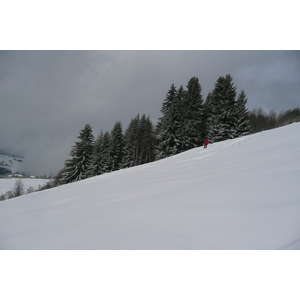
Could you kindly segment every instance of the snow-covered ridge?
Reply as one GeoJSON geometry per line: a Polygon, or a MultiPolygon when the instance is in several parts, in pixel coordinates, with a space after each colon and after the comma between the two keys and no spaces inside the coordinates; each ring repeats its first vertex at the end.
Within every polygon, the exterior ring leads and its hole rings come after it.
{"type": "Polygon", "coordinates": [[[1,150],[0,151],[0,167],[4,168],[8,170],[12,173],[15,173],[19,171],[21,163],[22,163],[23,159],[21,156],[16,156],[5,152],[1,150]]]}
{"type": "Polygon", "coordinates": [[[7,249],[300,249],[300,122],[287,126],[235,139],[208,145],[207,149],[200,147],[163,160],[86,179],[78,182],[0,202],[0,249],[7,249]]]}

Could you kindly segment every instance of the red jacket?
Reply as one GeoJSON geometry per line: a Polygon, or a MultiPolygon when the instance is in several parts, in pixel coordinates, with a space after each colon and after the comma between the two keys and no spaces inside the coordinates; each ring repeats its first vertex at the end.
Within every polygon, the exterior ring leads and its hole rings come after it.
{"type": "Polygon", "coordinates": [[[208,140],[204,140],[204,145],[206,145],[207,146],[209,142],[208,140]]]}

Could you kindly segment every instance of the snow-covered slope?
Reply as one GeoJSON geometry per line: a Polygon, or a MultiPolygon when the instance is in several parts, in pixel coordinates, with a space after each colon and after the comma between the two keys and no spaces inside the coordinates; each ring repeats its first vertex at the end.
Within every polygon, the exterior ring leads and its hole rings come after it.
{"type": "Polygon", "coordinates": [[[5,152],[0,149],[0,167],[4,168],[11,172],[11,173],[15,173],[19,171],[22,163],[23,159],[22,157],[13,155],[5,152]]]}
{"type": "Polygon", "coordinates": [[[284,127],[210,145],[206,150],[202,147],[156,162],[103,175],[53,189],[35,193],[0,202],[0,248],[5,249],[300,249],[300,122],[284,127]]]}

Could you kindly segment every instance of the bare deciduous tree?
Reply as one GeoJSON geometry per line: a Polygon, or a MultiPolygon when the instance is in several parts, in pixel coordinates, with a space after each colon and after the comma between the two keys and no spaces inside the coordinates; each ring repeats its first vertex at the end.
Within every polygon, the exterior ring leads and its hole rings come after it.
{"type": "Polygon", "coordinates": [[[24,185],[21,179],[17,179],[17,181],[16,181],[13,189],[12,190],[13,196],[16,197],[20,196],[24,194],[24,185]]]}

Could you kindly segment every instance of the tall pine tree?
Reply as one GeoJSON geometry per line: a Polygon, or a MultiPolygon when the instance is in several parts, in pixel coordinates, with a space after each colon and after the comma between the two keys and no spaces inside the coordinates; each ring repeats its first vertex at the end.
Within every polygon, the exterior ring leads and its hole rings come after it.
{"type": "Polygon", "coordinates": [[[88,177],[88,171],[92,157],[93,153],[94,141],[94,137],[92,133],[92,129],[90,125],[86,124],[83,130],[80,131],[78,138],[79,140],[75,142],[75,144],[72,148],[70,153],[71,159],[66,160],[63,174],[63,179],[65,183],[68,183],[84,179],[88,177]]]}
{"type": "Polygon", "coordinates": [[[161,112],[163,115],[159,120],[157,127],[158,140],[157,159],[167,157],[190,149],[201,145],[203,138],[204,129],[203,114],[203,98],[201,94],[201,86],[197,77],[192,77],[189,81],[185,91],[182,85],[177,91],[173,83],[167,94],[162,106],[161,112]]]}
{"type": "Polygon", "coordinates": [[[210,93],[209,104],[209,115],[207,119],[207,135],[208,139],[212,142],[222,141],[227,139],[236,137],[236,119],[237,115],[236,108],[236,88],[233,83],[232,77],[228,74],[224,77],[222,76],[216,81],[214,90],[210,93]]]}
{"type": "Polygon", "coordinates": [[[130,124],[126,130],[124,138],[125,142],[124,150],[124,154],[122,167],[130,167],[150,162],[155,159],[155,137],[153,125],[149,117],[146,117],[144,114],[141,118],[138,114],[137,117],[131,120],[130,124]]]}
{"type": "Polygon", "coordinates": [[[212,115],[212,96],[211,92],[209,92],[204,103],[203,112],[203,124],[204,122],[203,131],[203,138],[206,139],[207,139],[208,131],[208,126],[209,120],[212,115]]]}
{"type": "Polygon", "coordinates": [[[184,111],[183,109],[184,123],[183,130],[182,134],[187,138],[182,150],[184,151],[200,146],[203,140],[203,136],[202,138],[204,128],[203,119],[203,98],[201,93],[202,89],[198,77],[192,77],[188,82],[184,96],[184,111]]]}
{"type": "Polygon", "coordinates": [[[248,111],[246,107],[247,99],[244,90],[242,90],[239,94],[237,99],[236,106],[236,137],[245,135],[250,134],[250,122],[248,116],[248,111]]]}
{"type": "Polygon", "coordinates": [[[112,171],[116,170],[120,170],[122,162],[124,153],[124,139],[122,131],[122,127],[121,122],[116,122],[111,132],[111,146],[112,166],[112,171]]]}
{"type": "Polygon", "coordinates": [[[133,166],[137,165],[138,149],[138,143],[137,138],[140,118],[138,114],[137,117],[133,118],[129,124],[125,132],[124,141],[124,154],[122,164],[122,168],[132,167],[133,166]]]}
{"type": "Polygon", "coordinates": [[[178,130],[180,121],[179,112],[179,104],[178,93],[173,83],[170,88],[162,105],[161,112],[163,116],[160,118],[156,128],[156,132],[158,140],[158,144],[156,156],[157,159],[161,159],[175,154],[179,153],[178,148],[178,130]]]}
{"type": "Polygon", "coordinates": [[[113,164],[111,136],[110,132],[106,131],[103,135],[100,148],[100,157],[99,166],[100,174],[105,173],[107,173],[113,171],[113,164]]]}
{"type": "Polygon", "coordinates": [[[139,132],[138,137],[140,149],[139,150],[139,160],[138,164],[142,164],[150,162],[155,160],[155,147],[156,139],[154,131],[154,127],[151,121],[149,115],[147,118],[145,114],[143,114],[140,120],[139,127],[139,132]]]}
{"type": "Polygon", "coordinates": [[[100,165],[101,158],[102,152],[101,154],[102,148],[103,136],[103,132],[101,132],[98,136],[96,140],[95,140],[93,152],[91,162],[89,166],[88,173],[88,177],[91,177],[96,176],[101,174],[100,165]]]}

